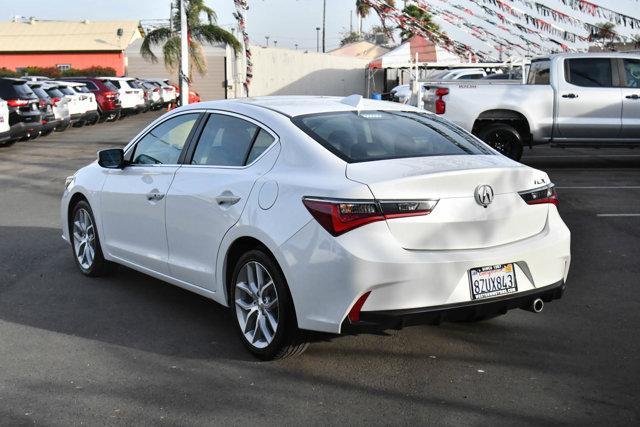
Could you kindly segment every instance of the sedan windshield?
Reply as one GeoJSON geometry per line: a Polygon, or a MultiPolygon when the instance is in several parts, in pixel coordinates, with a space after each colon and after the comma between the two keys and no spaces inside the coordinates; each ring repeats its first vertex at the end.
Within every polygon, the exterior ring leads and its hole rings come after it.
{"type": "Polygon", "coordinates": [[[291,120],[306,133],[340,158],[350,163],[399,158],[453,155],[481,155],[494,154],[489,148],[469,134],[436,116],[414,112],[394,111],[351,111],[314,114],[295,117],[291,120]]]}

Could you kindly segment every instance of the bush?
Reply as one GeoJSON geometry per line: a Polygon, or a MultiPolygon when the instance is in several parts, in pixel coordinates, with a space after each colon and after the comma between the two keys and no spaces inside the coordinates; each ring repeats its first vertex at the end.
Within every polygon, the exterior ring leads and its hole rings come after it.
{"type": "Polygon", "coordinates": [[[113,76],[117,75],[115,69],[108,67],[95,66],[83,69],[71,69],[62,71],[55,67],[47,67],[27,66],[21,73],[5,68],[0,68],[0,77],[21,77],[25,75],[34,76],[45,76],[54,79],[62,77],[77,77],[81,76],[88,77],[113,76]]]}

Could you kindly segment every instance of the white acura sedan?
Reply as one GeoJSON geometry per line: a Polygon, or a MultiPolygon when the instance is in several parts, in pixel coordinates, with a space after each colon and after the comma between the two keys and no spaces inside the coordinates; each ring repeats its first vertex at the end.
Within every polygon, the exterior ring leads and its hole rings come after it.
{"type": "Polygon", "coordinates": [[[96,161],[67,179],[61,206],[63,236],[71,245],[78,268],[89,277],[103,274],[116,262],[204,296],[230,307],[239,335],[250,352],[265,360],[303,352],[311,330],[338,334],[394,328],[412,324],[485,319],[518,307],[540,312],[544,303],[562,297],[570,262],[570,233],[558,214],[555,188],[546,174],[506,158],[466,132],[439,117],[408,106],[353,97],[344,98],[312,97],[273,97],[201,103],[173,110],[153,122],[123,149],[103,150],[96,161]]]}

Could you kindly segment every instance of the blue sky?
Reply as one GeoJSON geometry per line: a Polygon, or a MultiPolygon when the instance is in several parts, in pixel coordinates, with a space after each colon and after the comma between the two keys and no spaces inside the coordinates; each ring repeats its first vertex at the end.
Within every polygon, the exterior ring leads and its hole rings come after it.
{"type": "MultiPolygon", "coordinates": [[[[15,15],[34,16],[41,19],[94,20],[125,19],[148,19],[167,18],[169,9],[169,0],[0,0],[0,19],[7,20],[15,15]]],[[[316,27],[321,26],[322,0],[250,0],[250,11],[248,19],[248,28],[253,41],[264,45],[266,35],[270,36],[271,42],[276,40],[279,47],[293,47],[297,43],[301,48],[316,49],[316,27]]],[[[327,49],[337,47],[342,32],[348,30],[350,13],[354,8],[355,0],[327,0],[327,49]]],[[[640,0],[590,0],[593,2],[628,15],[640,17],[640,0]]],[[[219,24],[229,27],[235,23],[232,14],[234,9],[232,0],[208,0],[207,3],[217,11],[219,24]]],[[[451,35],[470,45],[482,49],[487,48],[454,27],[445,23],[437,22],[451,35]]],[[[536,0],[539,2],[562,10],[581,19],[594,23],[600,20],[587,15],[582,15],[563,6],[559,0],[536,0]]],[[[373,16],[365,20],[365,29],[378,23],[377,17],[373,16]]],[[[626,35],[640,33],[640,29],[633,31],[620,29],[626,35]]],[[[451,4],[466,3],[462,0],[449,0],[451,4]]],[[[432,4],[443,4],[439,0],[432,4]]],[[[354,13],[354,27],[357,19],[354,13]]]]}

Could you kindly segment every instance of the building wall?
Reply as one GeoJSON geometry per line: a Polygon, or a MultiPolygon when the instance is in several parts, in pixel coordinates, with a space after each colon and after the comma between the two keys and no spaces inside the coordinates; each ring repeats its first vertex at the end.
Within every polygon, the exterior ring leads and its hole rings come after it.
{"type": "Polygon", "coordinates": [[[125,69],[125,57],[123,52],[44,52],[40,53],[0,53],[0,67],[5,67],[12,70],[18,68],[30,66],[47,67],[54,67],[60,64],[69,64],[72,68],[77,69],[88,68],[93,66],[110,67],[115,69],[118,76],[124,75],[125,69]]]}
{"type": "Polygon", "coordinates": [[[251,96],[282,95],[324,95],[345,96],[353,94],[366,95],[366,79],[365,68],[370,60],[366,59],[333,55],[306,51],[275,48],[265,48],[252,46],[253,78],[249,89],[251,96]]]}
{"type": "MultiPolygon", "coordinates": [[[[217,46],[205,46],[204,51],[208,66],[206,75],[200,76],[197,72],[193,72],[192,90],[198,92],[201,97],[202,101],[210,100],[225,99],[225,49],[217,46]]],[[[156,48],[154,52],[158,58],[158,62],[153,63],[143,58],[140,54],[140,50],[141,40],[133,43],[126,49],[127,61],[127,66],[126,75],[131,77],[146,78],[167,78],[174,83],[178,82],[177,72],[170,72],[165,68],[160,49],[156,48]]]]}

